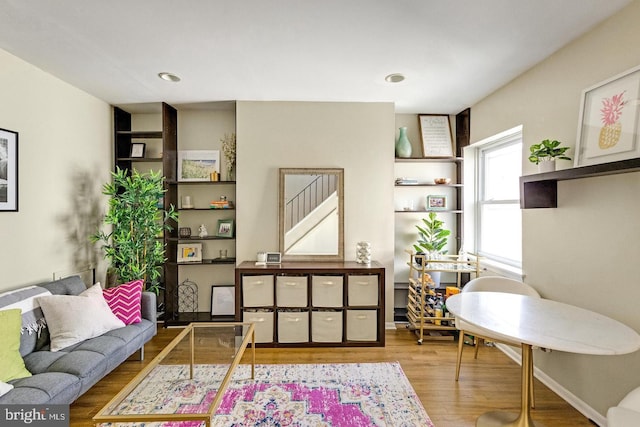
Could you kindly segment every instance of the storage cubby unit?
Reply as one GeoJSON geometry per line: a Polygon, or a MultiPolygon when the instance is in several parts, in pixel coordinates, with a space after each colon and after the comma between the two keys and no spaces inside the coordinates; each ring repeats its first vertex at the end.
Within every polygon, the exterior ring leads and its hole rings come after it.
{"type": "Polygon", "coordinates": [[[378,262],[367,265],[350,262],[285,262],[275,265],[257,265],[249,260],[236,266],[236,321],[256,321],[257,343],[264,346],[384,346],[384,295],[385,270],[378,262]]]}

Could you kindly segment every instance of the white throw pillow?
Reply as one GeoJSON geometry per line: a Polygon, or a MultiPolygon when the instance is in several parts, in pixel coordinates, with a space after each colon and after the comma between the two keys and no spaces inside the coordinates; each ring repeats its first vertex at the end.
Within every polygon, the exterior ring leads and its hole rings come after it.
{"type": "Polygon", "coordinates": [[[0,396],[4,395],[12,389],[14,388],[14,386],[10,384],[3,382],[0,381],[0,396]]]}
{"type": "Polygon", "coordinates": [[[48,327],[51,341],[50,351],[54,352],[90,338],[96,337],[111,330],[124,327],[124,323],[113,314],[103,297],[99,282],[77,296],[61,295],[55,295],[37,298],[42,310],[48,327]]]}

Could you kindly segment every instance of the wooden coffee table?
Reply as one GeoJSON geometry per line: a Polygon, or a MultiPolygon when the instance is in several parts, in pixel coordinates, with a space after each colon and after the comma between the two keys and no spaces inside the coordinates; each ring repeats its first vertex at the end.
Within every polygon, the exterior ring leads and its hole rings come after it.
{"type": "Polygon", "coordinates": [[[94,424],[136,422],[187,421],[200,421],[209,426],[226,390],[235,369],[238,365],[248,344],[252,342],[251,379],[255,377],[255,335],[253,323],[230,322],[221,323],[215,322],[197,322],[189,325],[130,382],[93,417],[94,424]],[[162,412],[161,408],[149,413],[130,413],[126,410],[118,410],[119,406],[136,391],[137,387],[146,379],[153,370],[160,366],[176,365],[189,366],[189,379],[193,379],[195,365],[203,364],[226,365],[227,369],[222,380],[213,380],[210,387],[218,390],[211,404],[198,413],[176,413],[162,412]]]}

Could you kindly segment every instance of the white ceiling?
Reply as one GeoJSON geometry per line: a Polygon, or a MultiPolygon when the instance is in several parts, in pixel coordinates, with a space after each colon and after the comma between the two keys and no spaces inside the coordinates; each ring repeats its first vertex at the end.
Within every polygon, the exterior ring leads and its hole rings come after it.
{"type": "Polygon", "coordinates": [[[255,100],[395,102],[397,113],[456,113],[467,108],[628,4],[630,0],[241,0],[0,0],[0,48],[113,105],[163,101],[176,105],[217,100],[255,100]],[[174,72],[183,81],[171,84],[156,77],[162,71],[174,72]],[[386,84],[384,76],[399,72],[407,76],[404,83],[386,84]]]}

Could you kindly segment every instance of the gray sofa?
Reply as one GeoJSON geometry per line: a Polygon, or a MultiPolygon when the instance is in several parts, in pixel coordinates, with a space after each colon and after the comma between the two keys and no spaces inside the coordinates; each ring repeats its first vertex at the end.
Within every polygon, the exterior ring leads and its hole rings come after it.
{"type": "MultiPolygon", "coordinates": [[[[100,336],[89,339],[56,352],[49,351],[49,333],[45,327],[39,334],[22,333],[20,351],[27,369],[32,373],[31,377],[22,378],[10,381],[14,388],[0,398],[0,404],[70,404],[120,364],[139,350],[142,356],[143,346],[157,333],[156,310],[156,298],[154,293],[142,292],[142,322],[110,331],[100,336]]],[[[56,295],[77,295],[88,289],[78,275],[38,285],[56,295]]]]}

